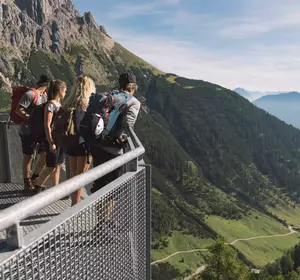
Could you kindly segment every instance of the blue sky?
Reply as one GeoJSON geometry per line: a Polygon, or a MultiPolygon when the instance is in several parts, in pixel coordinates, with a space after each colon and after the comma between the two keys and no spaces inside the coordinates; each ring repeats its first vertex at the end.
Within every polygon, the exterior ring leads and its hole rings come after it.
{"type": "Polygon", "coordinates": [[[108,1],[90,0],[73,0],[74,4],[81,13],[90,10],[96,18],[97,22],[105,27],[114,40],[163,71],[172,73],[191,78],[206,80],[230,88],[241,86],[249,90],[272,91],[300,90],[300,0],[150,0],[146,1],[128,0],[112,0],[108,1]]]}

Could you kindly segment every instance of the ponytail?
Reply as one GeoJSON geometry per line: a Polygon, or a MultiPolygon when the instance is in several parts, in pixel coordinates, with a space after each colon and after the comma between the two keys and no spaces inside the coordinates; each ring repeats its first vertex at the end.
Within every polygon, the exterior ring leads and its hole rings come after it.
{"type": "Polygon", "coordinates": [[[60,93],[62,89],[62,88],[66,86],[66,83],[60,80],[51,80],[50,85],[49,83],[48,93],[47,91],[48,99],[49,101],[54,100],[60,93]]]}
{"type": "Polygon", "coordinates": [[[48,88],[47,95],[48,95],[48,99],[49,101],[54,99],[54,81],[56,80],[51,80],[48,88]]]}

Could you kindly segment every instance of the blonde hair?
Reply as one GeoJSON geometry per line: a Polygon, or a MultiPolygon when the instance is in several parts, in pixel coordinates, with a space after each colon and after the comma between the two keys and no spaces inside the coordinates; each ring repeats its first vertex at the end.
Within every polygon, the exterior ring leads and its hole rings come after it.
{"type": "Polygon", "coordinates": [[[75,83],[72,88],[70,95],[69,95],[64,107],[70,109],[75,109],[79,106],[84,111],[87,109],[89,102],[90,97],[92,93],[95,93],[96,89],[94,81],[89,77],[87,76],[80,76],[76,79],[75,83]]]}

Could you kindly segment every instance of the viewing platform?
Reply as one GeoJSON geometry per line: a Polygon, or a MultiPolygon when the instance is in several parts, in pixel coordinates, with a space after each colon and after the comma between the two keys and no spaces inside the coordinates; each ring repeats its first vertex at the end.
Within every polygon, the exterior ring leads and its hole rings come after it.
{"type": "Polygon", "coordinates": [[[115,279],[146,280],[151,280],[151,167],[145,164],[142,158],[145,150],[134,132],[130,130],[129,149],[126,153],[116,158],[73,178],[68,179],[67,170],[63,170],[62,183],[34,196],[23,191],[22,178],[22,154],[17,126],[12,124],[8,130],[5,120],[1,117],[0,126],[0,259],[0,280],[17,279],[96,279],[111,280],[115,279]],[[125,166],[126,171],[123,175],[93,194],[90,193],[90,187],[94,180],[100,178],[120,166],[125,166]],[[86,185],[84,199],[78,204],[71,208],[70,194],[86,185]]]}

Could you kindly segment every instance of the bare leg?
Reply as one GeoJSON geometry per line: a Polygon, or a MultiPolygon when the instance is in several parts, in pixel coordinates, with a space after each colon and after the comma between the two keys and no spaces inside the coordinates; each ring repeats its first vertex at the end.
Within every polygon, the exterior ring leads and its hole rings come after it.
{"type": "Polygon", "coordinates": [[[39,155],[39,159],[36,165],[35,169],[34,174],[39,175],[45,166],[46,164],[46,154],[45,152],[41,152],[39,155]]]}
{"type": "Polygon", "coordinates": [[[23,177],[26,178],[30,178],[31,165],[32,161],[32,155],[25,155],[24,153],[23,158],[23,177]]]}
{"type": "Polygon", "coordinates": [[[115,205],[115,201],[112,199],[111,199],[106,206],[105,217],[107,219],[109,219],[113,210],[115,205]]]}
{"type": "Polygon", "coordinates": [[[60,180],[60,174],[62,165],[61,164],[57,166],[54,170],[52,177],[52,182],[53,186],[58,185],[60,180]]]}
{"type": "Polygon", "coordinates": [[[85,156],[85,164],[84,171],[82,172],[84,172],[88,171],[92,162],[92,157],[90,154],[88,157],[88,162],[90,163],[87,163],[86,158],[85,156]]]}
{"type": "Polygon", "coordinates": [[[77,157],[73,157],[69,156],[68,158],[69,166],[70,178],[74,177],[75,175],[76,177],[77,163],[77,157]]]}
{"type": "Polygon", "coordinates": [[[28,155],[24,154],[23,157],[23,170],[24,186],[24,190],[27,191],[31,191],[33,189],[33,185],[31,179],[31,169],[32,159],[32,155],[28,155]]]}
{"type": "MultiPolygon", "coordinates": [[[[78,175],[87,171],[90,167],[90,163],[87,163],[87,157],[76,157],[76,171],[75,175],[78,175]]],[[[81,197],[82,193],[82,189],[79,189],[71,195],[72,203],[71,207],[72,206],[80,202],[81,197]]],[[[89,158],[89,162],[91,162],[91,155],[89,158]]]]}
{"type": "MultiPolygon", "coordinates": [[[[77,157],[69,156],[68,158],[69,166],[70,178],[74,178],[72,177],[76,176],[77,164],[77,157]]],[[[71,206],[75,205],[74,204],[75,198],[75,192],[71,194],[71,206]]]]}
{"type": "Polygon", "coordinates": [[[97,214],[97,218],[99,223],[101,224],[105,222],[110,221],[110,219],[116,203],[114,200],[115,199],[110,198],[108,201],[104,200],[106,201],[99,202],[98,206],[97,204],[97,210],[96,208],[97,214]]]}
{"type": "Polygon", "coordinates": [[[43,187],[43,185],[48,179],[50,175],[54,172],[55,168],[51,167],[47,167],[45,168],[44,168],[40,174],[39,178],[37,180],[37,186],[43,187]]]}

